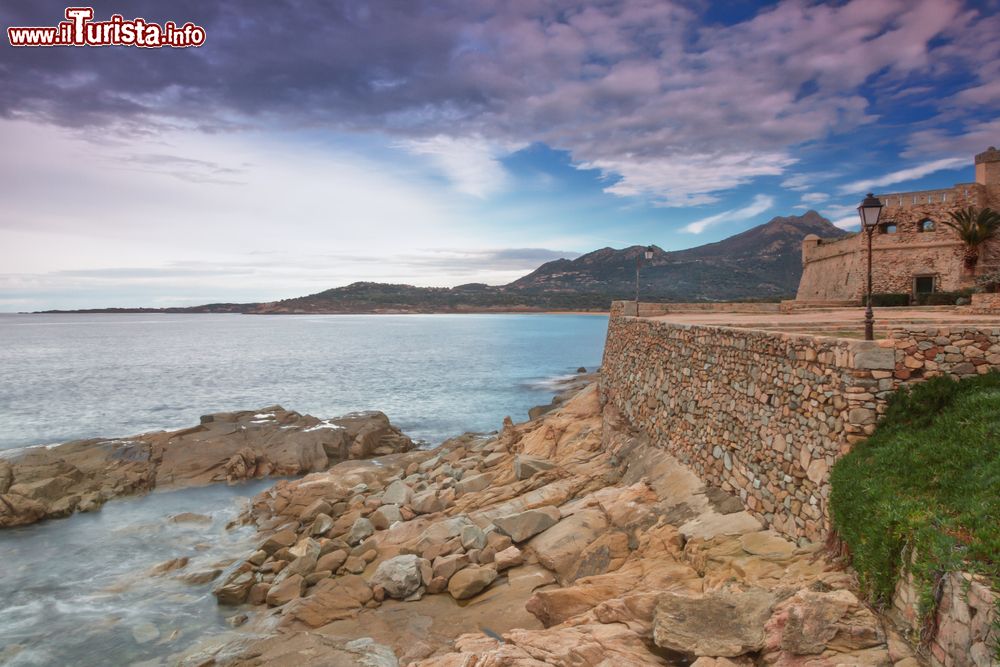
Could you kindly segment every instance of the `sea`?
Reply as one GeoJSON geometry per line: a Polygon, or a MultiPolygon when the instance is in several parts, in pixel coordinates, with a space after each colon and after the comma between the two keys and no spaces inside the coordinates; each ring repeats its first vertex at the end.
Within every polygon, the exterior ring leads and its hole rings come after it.
{"type": "MultiPolygon", "coordinates": [[[[363,410],[381,410],[408,435],[428,447],[465,432],[498,430],[505,416],[524,421],[530,407],[549,402],[561,382],[582,367],[592,371],[600,364],[607,325],[605,316],[565,314],[332,315],[258,316],[218,314],[0,314],[0,451],[94,437],[116,437],[195,425],[203,414],[276,405],[325,418],[363,410]]],[[[212,570],[249,551],[255,537],[249,529],[225,529],[251,496],[269,486],[272,481],[255,481],[243,485],[206,487],[111,501],[99,512],[0,532],[0,665],[169,665],[185,650],[228,630],[234,610],[216,606],[210,584],[192,585],[146,574],[154,565],[180,556],[192,559],[185,571],[212,570]],[[206,515],[204,521],[176,523],[169,518],[184,511],[206,515]]]]}

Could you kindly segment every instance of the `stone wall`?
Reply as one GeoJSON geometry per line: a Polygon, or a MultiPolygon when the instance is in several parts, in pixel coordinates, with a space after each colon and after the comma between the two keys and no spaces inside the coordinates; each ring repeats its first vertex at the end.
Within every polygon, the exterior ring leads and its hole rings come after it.
{"type": "MultiPolygon", "coordinates": [[[[943,223],[955,211],[968,207],[1000,209],[1000,152],[993,147],[975,156],[976,182],[959,184],[947,189],[877,195],[884,205],[878,230],[873,239],[873,292],[913,293],[915,277],[934,277],[936,291],[954,291],[971,284],[973,278],[962,268],[963,247],[955,232],[943,223]]],[[[803,240],[803,272],[796,298],[801,301],[821,301],[860,300],[865,292],[867,280],[867,244],[863,233],[837,240],[822,240],[812,234],[803,240]]],[[[981,271],[1000,263],[1000,241],[987,245],[978,263],[981,271]]]]}
{"type": "MultiPolygon", "coordinates": [[[[998,596],[983,579],[964,572],[952,572],[945,575],[942,581],[941,594],[936,620],[936,631],[928,646],[929,657],[932,664],[944,667],[986,667],[996,664],[993,659],[994,648],[999,640],[997,629],[997,604],[998,596]]],[[[916,632],[920,632],[919,599],[911,577],[907,576],[898,581],[893,602],[893,610],[904,623],[916,632]]]]}
{"type": "Polygon", "coordinates": [[[978,314],[1000,314],[1000,293],[973,293],[971,300],[971,312],[978,314]]]}
{"type": "Polygon", "coordinates": [[[602,368],[601,400],[613,403],[631,424],[699,473],[705,481],[738,494],[747,510],[780,532],[795,538],[822,539],[827,533],[828,472],[836,459],[873,431],[890,395],[901,385],[943,373],[960,377],[982,373],[1000,365],[1000,329],[953,329],[938,327],[913,331],[895,328],[887,339],[873,342],[858,340],[712,326],[682,324],[623,315],[625,304],[617,302],[612,309],[602,368]]]}

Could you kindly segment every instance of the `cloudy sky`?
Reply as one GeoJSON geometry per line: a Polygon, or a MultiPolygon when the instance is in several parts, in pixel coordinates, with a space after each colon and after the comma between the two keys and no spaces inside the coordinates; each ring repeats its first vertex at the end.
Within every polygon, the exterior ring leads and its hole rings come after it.
{"type": "MultiPolygon", "coordinates": [[[[93,1],[97,20],[116,13],[162,23],[192,21],[207,28],[206,45],[191,49],[83,48],[12,48],[3,37],[0,56],[0,311],[93,306],[184,305],[214,301],[268,300],[310,293],[362,279],[433,285],[506,282],[549,260],[609,246],[655,243],[670,250],[715,241],[772,218],[813,208],[846,227],[862,194],[940,187],[973,180],[972,155],[1000,141],[1000,3],[941,0],[855,0],[851,2],[651,0],[457,0],[93,1]]],[[[65,4],[44,0],[3,0],[0,26],[47,26],[61,21],[65,4]]]]}

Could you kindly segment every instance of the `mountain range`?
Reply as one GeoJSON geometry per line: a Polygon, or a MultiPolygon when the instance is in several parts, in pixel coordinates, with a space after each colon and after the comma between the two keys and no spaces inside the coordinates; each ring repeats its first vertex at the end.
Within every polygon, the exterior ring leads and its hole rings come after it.
{"type": "Polygon", "coordinates": [[[831,239],[846,234],[813,210],[799,216],[779,217],[721,241],[678,251],[666,251],[653,245],[653,259],[644,259],[645,246],[633,246],[623,249],[603,248],[573,259],[561,259],[545,263],[527,275],[506,285],[496,286],[474,283],[448,288],[415,287],[410,285],[359,282],[306,296],[265,303],[217,304],[180,308],[97,309],[77,312],[226,312],[260,314],[408,312],[473,312],[563,310],[606,310],[612,300],[635,298],[636,260],[641,257],[640,292],[643,299],[661,301],[775,300],[794,296],[801,274],[801,241],[808,233],[831,239]]]}

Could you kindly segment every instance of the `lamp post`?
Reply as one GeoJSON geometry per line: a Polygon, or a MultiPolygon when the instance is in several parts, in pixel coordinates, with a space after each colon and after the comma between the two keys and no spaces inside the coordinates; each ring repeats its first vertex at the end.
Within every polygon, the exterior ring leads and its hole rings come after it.
{"type": "Polygon", "coordinates": [[[640,280],[640,269],[642,257],[644,256],[648,263],[653,257],[654,247],[651,245],[646,247],[646,248],[642,255],[637,255],[636,260],[636,286],[635,293],[636,315],[638,318],[639,310],[640,280]]]}
{"type": "Polygon", "coordinates": [[[874,340],[874,319],[871,302],[872,298],[872,240],[874,232],[877,227],[883,206],[880,200],[870,192],[857,208],[861,221],[863,230],[867,237],[867,279],[865,321],[865,340],[874,340]]]}

